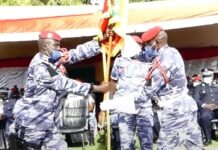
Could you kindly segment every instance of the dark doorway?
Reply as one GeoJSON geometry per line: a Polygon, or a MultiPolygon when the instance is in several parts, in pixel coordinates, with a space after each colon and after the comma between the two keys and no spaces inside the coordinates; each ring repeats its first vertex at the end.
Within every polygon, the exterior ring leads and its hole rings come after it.
{"type": "Polygon", "coordinates": [[[73,79],[79,79],[84,82],[94,83],[95,81],[95,66],[93,65],[89,66],[79,67],[69,67],[67,68],[68,72],[68,76],[73,79]]]}

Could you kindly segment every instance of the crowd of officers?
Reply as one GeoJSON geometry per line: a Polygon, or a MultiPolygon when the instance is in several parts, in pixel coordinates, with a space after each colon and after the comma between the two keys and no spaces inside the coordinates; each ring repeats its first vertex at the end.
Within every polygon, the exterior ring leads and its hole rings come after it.
{"type": "Polygon", "coordinates": [[[1,144],[0,144],[2,149],[7,147],[8,143],[9,131],[9,127],[13,122],[15,118],[13,113],[13,109],[17,100],[23,97],[24,91],[24,89],[22,88],[19,89],[16,84],[14,87],[10,89],[6,87],[4,87],[0,88],[0,118],[1,140],[1,144]]]}
{"type": "Polygon", "coordinates": [[[209,68],[205,68],[201,70],[201,75],[196,75],[198,74],[193,75],[191,79],[190,79],[193,83],[188,85],[189,89],[189,92],[196,101],[198,106],[198,121],[201,128],[204,139],[204,145],[207,145],[212,144],[212,129],[211,120],[216,119],[218,119],[218,85],[216,76],[216,72],[213,69],[209,68]]]}

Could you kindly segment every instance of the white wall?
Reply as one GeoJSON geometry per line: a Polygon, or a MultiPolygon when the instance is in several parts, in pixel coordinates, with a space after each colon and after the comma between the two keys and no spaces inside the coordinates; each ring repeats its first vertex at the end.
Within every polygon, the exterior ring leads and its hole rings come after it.
{"type": "Polygon", "coordinates": [[[15,84],[16,86],[17,84],[18,88],[23,88],[25,86],[26,76],[27,68],[25,67],[10,67],[6,68],[0,68],[0,87],[5,87],[12,88],[15,84]]]}
{"type": "MultiPolygon", "coordinates": [[[[21,88],[25,86],[26,78],[27,67],[10,67],[8,68],[0,68],[0,87],[6,87],[11,88],[15,85],[19,86],[17,87],[20,88],[21,88]]],[[[194,74],[201,74],[200,70],[206,67],[212,68],[213,69],[218,72],[218,57],[214,57],[210,58],[202,59],[191,60],[185,61],[185,67],[186,73],[188,76],[192,76],[194,74]]]]}
{"type": "Polygon", "coordinates": [[[201,74],[201,69],[205,68],[209,68],[214,69],[214,71],[218,72],[218,57],[213,57],[211,58],[200,59],[192,60],[185,61],[185,65],[186,73],[187,75],[191,76],[195,74],[201,74]]]}

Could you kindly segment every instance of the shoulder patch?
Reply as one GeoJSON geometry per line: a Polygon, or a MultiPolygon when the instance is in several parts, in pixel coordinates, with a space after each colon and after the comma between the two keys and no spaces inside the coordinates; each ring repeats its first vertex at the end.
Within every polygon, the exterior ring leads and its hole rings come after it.
{"type": "Polygon", "coordinates": [[[57,75],[58,75],[58,73],[55,69],[48,65],[48,67],[47,65],[48,71],[51,77],[53,77],[57,75]]]}

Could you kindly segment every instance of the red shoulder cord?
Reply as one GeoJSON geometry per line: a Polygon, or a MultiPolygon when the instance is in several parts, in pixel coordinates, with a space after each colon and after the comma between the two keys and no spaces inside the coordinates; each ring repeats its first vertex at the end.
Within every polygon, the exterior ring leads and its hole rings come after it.
{"type": "Polygon", "coordinates": [[[151,69],[150,70],[147,76],[146,75],[146,79],[148,82],[151,78],[151,75],[156,68],[159,69],[160,72],[164,79],[166,85],[169,81],[169,77],[168,79],[167,74],[163,67],[162,67],[158,58],[155,58],[152,63],[151,69]]]}

